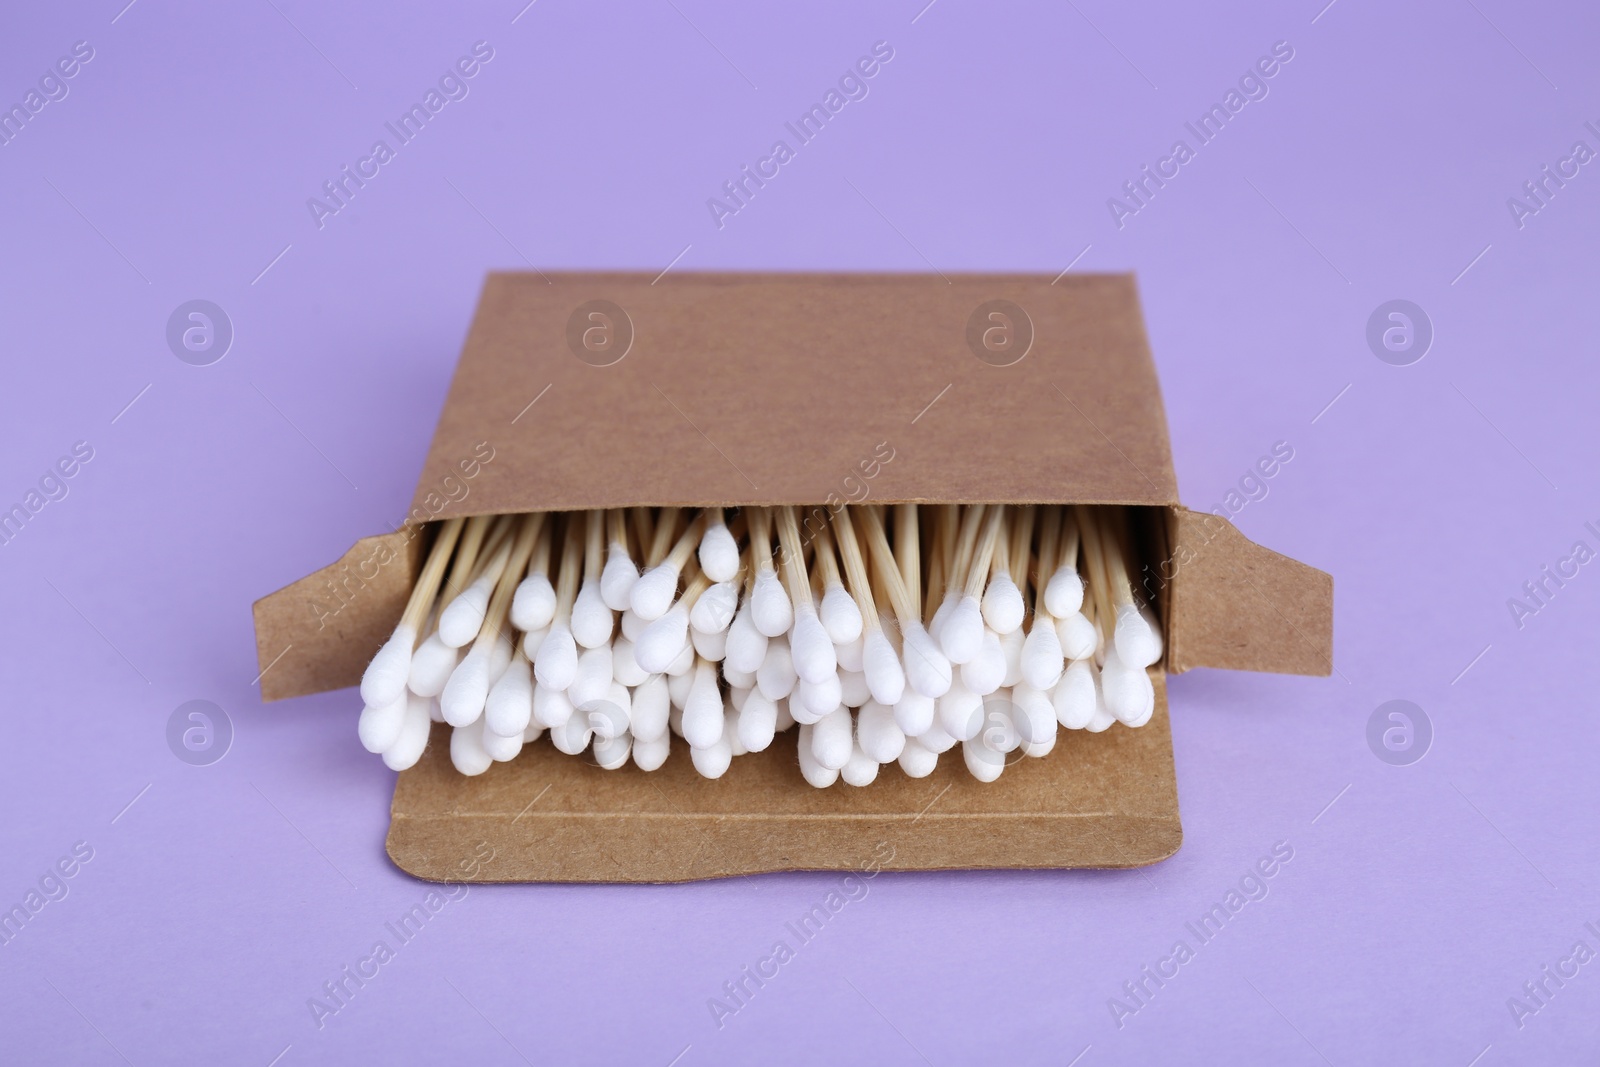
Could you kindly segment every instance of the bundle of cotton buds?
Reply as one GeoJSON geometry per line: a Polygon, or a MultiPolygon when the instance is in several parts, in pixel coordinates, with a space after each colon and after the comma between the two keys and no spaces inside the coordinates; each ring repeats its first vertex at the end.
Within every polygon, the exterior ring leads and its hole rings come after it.
{"type": "Polygon", "coordinates": [[[361,684],[360,741],[398,771],[419,761],[436,721],[451,726],[450,758],[461,774],[478,775],[547,734],[556,749],[608,768],[661,768],[680,738],[700,775],[718,779],[737,755],[765,750],[777,734],[798,725],[798,767],[811,786],[868,785],[889,762],[911,777],[925,777],[958,742],[968,771],[983,782],[996,779],[1018,752],[1036,758],[1052,751],[1059,727],[1096,732],[1148,722],[1156,700],[1149,671],[1163,653],[1159,625],[1128,579],[1134,545],[1124,509],[1111,506],[903,505],[819,507],[805,513],[791,506],[693,510],[661,508],[472,517],[442,523],[399,624],[369,665],[361,684]]]}

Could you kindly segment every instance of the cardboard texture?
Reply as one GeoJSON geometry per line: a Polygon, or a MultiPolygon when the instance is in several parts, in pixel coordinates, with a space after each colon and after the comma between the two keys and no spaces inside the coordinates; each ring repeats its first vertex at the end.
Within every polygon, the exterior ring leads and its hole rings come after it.
{"type": "Polygon", "coordinates": [[[1150,722],[1136,730],[1062,731],[1052,754],[1035,760],[1014,751],[1001,778],[982,786],[967,772],[957,746],[926,779],[910,779],[892,764],[868,787],[816,790],[803,781],[797,764],[795,730],[780,735],[766,751],[737,757],[722,779],[704,780],[683,757],[647,774],[632,765],[606,772],[585,758],[563,755],[548,744],[530,745],[516,758],[475,779],[463,779],[448,760],[449,729],[438,725],[423,761],[399,777],[387,845],[394,863],[410,873],[433,880],[617,882],[675,882],[784,870],[851,870],[877,859],[889,870],[992,868],[1130,867],[1154,863],[1175,853],[1181,840],[1165,684],[1156,672],[1157,706],[1150,722]],[[462,861],[481,854],[480,841],[493,848],[494,862],[462,868],[462,861]]]}
{"type": "MultiPolygon", "coordinates": [[[[879,841],[894,849],[893,869],[1132,866],[1170,856],[1181,840],[1163,671],[1205,666],[1325,675],[1331,671],[1332,583],[1328,575],[1251,543],[1224,519],[1179,507],[1165,420],[1132,275],[938,275],[628,274],[490,274],[419,482],[410,522],[473,514],[610,507],[928,502],[1133,504],[1145,592],[1156,600],[1167,637],[1166,663],[1152,669],[1159,707],[1145,728],[1063,733],[1049,757],[1020,761],[993,784],[979,784],[948,754],[930,779],[912,780],[890,765],[869,788],[811,789],[798,774],[791,736],[736,760],[723,780],[702,780],[680,753],[658,772],[604,771],[541,742],[474,779],[455,773],[440,729],[419,765],[398,776],[388,851],[400,867],[422,878],[453,881],[477,841],[489,841],[497,858],[476,876],[489,881],[673,881],[788,869],[850,869],[870,860],[879,841]],[[998,358],[974,341],[999,300],[1027,351],[998,358]],[[596,322],[604,329],[598,355],[581,341],[596,322]]],[[[255,604],[264,701],[353,685],[398,619],[427,540],[412,526],[360,542],[342,559],[255,604]]]]}

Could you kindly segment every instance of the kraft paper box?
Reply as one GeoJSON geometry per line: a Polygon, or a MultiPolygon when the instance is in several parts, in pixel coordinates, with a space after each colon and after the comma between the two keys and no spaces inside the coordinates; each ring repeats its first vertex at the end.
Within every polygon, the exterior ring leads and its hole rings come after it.
{"type": "Polygon", "coordinates": [[[540,741],[476,778],[458,775],[448,757],[448,727],[438,726],[422,762],[398,776],[387,848],[395,863],[418,878],[460,880],[459,857],[486,840],[497,858],[469,877],[481,881],[668,882],[779,870],[844,870],[891,853],[890,869],[1133,867],[1170,857],[1182,842],[1164,675],[1200,666],[1320,675],[1331,672],[1332,584],[1329,575],[1249,542],[1224,519],[1179,505],[1162,402],[1132,276],[749,274],[495,273],[488,277],[405,525],[359,542],[340,560],[254,604],[263,700],[353,686],[397,622],[437,519],[480,514],[637,506],[837,505],[848,502],[1128,504],[1141,568],[1134,579],[1159,612],[1167,645],[1154,674],[1157,711],[1143,728],[1063,732],[1048,757],[1016,760],[994,784],[980,784],[948,756],[927,779],[911,779],[890,765],[870,787],[813,789],[799,775],[792,731],[763,752],[739,757],[720,780],[701,779],[679,748],[659,771],[604,770],[540,741]]]}

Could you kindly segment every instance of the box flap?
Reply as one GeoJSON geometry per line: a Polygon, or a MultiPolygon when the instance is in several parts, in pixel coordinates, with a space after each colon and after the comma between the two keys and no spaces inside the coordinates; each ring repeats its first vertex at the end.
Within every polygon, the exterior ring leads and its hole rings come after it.
{"type": "Polygon", "coordinates": [[[1171,504],[1177,497],[1164,412],[1132,275],[997,275],[673,274],[662,277],[621,273],[493,273],[486,282],[421,478],[412,515],[427,517],[644,505],[818,504],[830,501],[1047,502],[1171,504]],[[467,463],[475,473],[470,494],[451,494],[467,463]]]}
{"type": "Polygon", "coordinates": [[[783,870],[859,870],[869,864],[894,869],[1129,867],[1157,862],[1175,853],[1182,841],[1164,678],[1153,670],[1157,701],[1153,718],[1138,730],[1117,726],[1101,734],[1063,730],[1052,753],[1034,760],[1015,751],[998,781],[980,784],[966,770],[959,745],[943,755],[931,776],[913,780],[889,764],[869,787],[812,788],[802,780],[795,751],[796,731],[780,734],[766,751],[737,757],[722,779],[700,778],[681,744],[662,768],[649,774],[633,766],[603,771],[586,759],[560,754],[546,738],[527,746],[517,758],[469,779],[458,774],[449,762],[449,729],[438,725],[420,764],[398,775],[387,846],[394,863],[410,874],[436,881],[675,882],[783,870]]]}
{"type": "Polygon", "coordinates": [[[1175,673],[1199,666],[1310,675],[1330,675],[1332,668],[1332,576],[1249,541],[1230,522],[1216,515],[1179,507],[1172,509],[1171,553],[1160,566],[1146,573],[1166,587],[1167,668],[1175,673]]]}
{"type": "Polygon", "coordinates": [[[262,699],[271,701],[357,685],[368,662],[396,627],[420,569],[425,538],[420,527],[409,527],[393,533],[360,539],[340,560],[256,601],[253,606],[262,699]]]}

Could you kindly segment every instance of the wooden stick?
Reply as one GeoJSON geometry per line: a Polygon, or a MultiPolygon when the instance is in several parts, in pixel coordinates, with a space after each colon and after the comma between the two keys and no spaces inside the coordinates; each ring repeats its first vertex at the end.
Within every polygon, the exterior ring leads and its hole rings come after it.
{"type": "Polygon", "coordinates": [[[966,571],[964,594],[978,599],[982,596],[990,571],[990,565],[1001,535],[1006,509],[1003,505],[974,505],[980,509],[985,509],[981,534],[973,544],[966,571]]]}
{"type": "Polygon", "coordinates": [[[518,584],[541,533],[542,517],[524,516],[516,533],[502,577],[495,588],[486,610],[483,627],[480,631],[479,641],[487,634],[494,640],[505,630],[510,606],[518,584]]]}
{"type": "Polygon", "coordinates": [[[947,570],[947,583],[949,587],[965,590],[974,552],[985,513],[985,504],[967,505],[961,519],[960,530],[954,558],[947,570]]]}
{"type": "Polygon", "coordinates": [[[1104,554],[1104,563],[1114,607],[1120,608],[1124,605],[1133,603],[1132,591],[1123,553],[1123,529],[1121,509],[1101,508],[1100,512],[1102,549],[1104,554]]]}
{"type": "Polygon", "coordinates": [[[625,550],[630,552],[626,513],[621,509],[611,509],[605,512],[608,544],[620,544],[625,550]]]}
{"type": "Polygon", "coordinates": [[[861,612],[864,626],[870,631],[880,627],[876,604],[867,570],[849,513],[848,507],[841,507],[835,512],[833,525],[838,529],[837,543],[850,593],[855,599],[861,612]]]}
{"type": "Polygon", "coordinates": [[[584,580],[598,581],[604,565],[605,541],[605,512],[598,510],[589,510],[586,515],[586,531],[584,580]]]}
{"type": "Polygon", "coordinates": [[[446,521],[439,527],[424,565],[412,590],[401,619],[401,626],[409,625],[419,636],[433,604],[447,565],[462,532],[465,520],[458,517],[446,521]]]}
{"type": "Polygon", "coordinates": [[[653,531],[654,525],[651,509],[647,507],[635,507],[630,510],[631,526],[638,552],[638,562],[644,562],[643,557],[647,554],[653,539],[653,531]]]}
{"type": "Polygon", "coordinates": [[[657,516],[649,551],[644,562],[647,568],[657,566],[664,560],[673,542],[679,515],[679,508],[663,508],[657,516]]]}
{"type": "Polygon", "coordinates": [[[495,516],[481,515],[466,519],[452,566],[440,593],[441,597],[456,595],[469,584],[486,535],[493,524],[495,516]]]}
{"type": "Polygon", "coordinates": [[[1109,642],[1112,635],[1108,627],[1114,625],[1115,613],[1110,610],[1109,593],[1109,577],[1105,571],[1098,524],[1091,509],[1082,505],[1075,505],[1073,509],[1082,545],[1086,567],[1081,574],[1086,584],[1086,592],[1094,597],[1095,615],[1105,641],[1109,642]]]}
{"type": "Polygon", "coordinates": [[[698,515],[689,522],[662,562],[669,563],[682,572],[690,559],[694,556],[703,531],[704,519],[703,515],[698,515]]]}
{"type": "Polygon", "coordinates": [[[861,526],[869,550],[880,578],[886,589],[892,610],[903,629],[909,623],[919,621],[915,603],[909,598],[909,591],[902,580],[893,553],[886,536],[881,517],[871,506],[859,506],[858,510],[862,519],[861,526]]]}
{"type": "Polygon", "coordinates": [[[1012,508],[1014,514],[1010,542],[1007,552],[1010,575],[1013,582],[1023,594],[1025,603],[1029,571],[1029,563],[1038,507],[1030,505],[1012,508]]]}
{"type": "Polygon", "coordinates": [[[896,555],[899,562],[902,580],[914,605],[920,605],[922,600],[922,580],[920,550],[921,546],[917,504],[899,504],[895,510],[895,535],[896,555]]]}
{"type": "Polygon", "coordinates": [[[796,512],[793,506],[785,505],[776,509],[778,533],[782,550],[783,575],[793,606],[799,607],[813,604],[811,590],[804,557],[805,550],[801,540],[796,512]]]}
{"type": "Polygon", "coordinates": [[[558,565],[559,571],[556,588],[556,604],[554,622],[567,622],[570,618],[571,609],[577,594],[583,563],[583,529],[574,513],[567,513],[565,520],[564,542],[558,565]]]}
{"type": "Polygon", "coordinates": [[[1042,509],[1037,573],[1034,586],[1034,608],[1036,616],[1051,617],[1045,605],[1045,592],[1047,584],[1058,566],[1058,548],[1064,520],[1062,507],[1051,505],[1042,509]]]}
{"type": "Polygon", "coordinates": [[[552,543],[553,531],[556,524],[556,516],[552,513],[534,513],[533,519],[538,525],[537,536],[534,549],[530,556],[527,574],[537,573],[548,576],[552,551],[552,543]]]}

